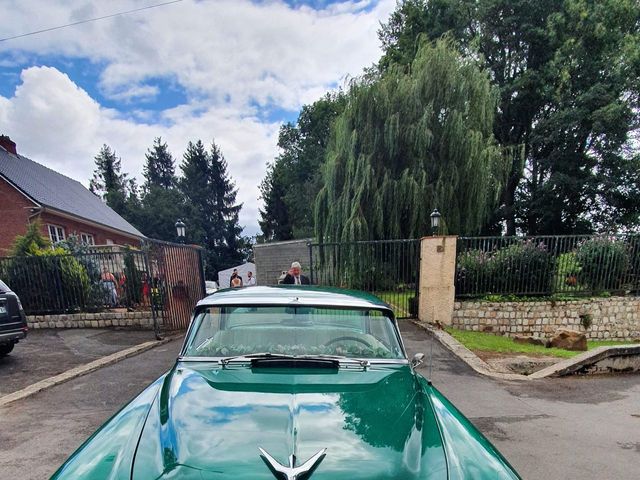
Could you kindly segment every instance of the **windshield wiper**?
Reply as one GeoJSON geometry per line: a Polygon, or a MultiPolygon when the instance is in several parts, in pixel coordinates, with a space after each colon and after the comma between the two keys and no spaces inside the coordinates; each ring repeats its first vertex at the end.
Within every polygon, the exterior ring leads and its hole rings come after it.
{"type": "Polygon", "coordinates": [[[224,366],[235,360],[250,359],[289,359],[296,358],[296,356],[284,354],[280,354],[268,352],[260,352],[262,353],[257,353],[241,355],[226,357],[219,360],[220,364],[224,366]]]}
{"type": "Polygon", "coordinates": [[[317,354],[295,355],[271,353],[272,352],[263,352],[259,353],[250,354],[228,357],[218,360],[223,367],[235,360],[240,360],[247,359],[251,360],[262,359],[277,359],[312,360],[316,359],[327,360],[333,360],[339,362],[337,363],[344,362],[354,363],[366,369],[370,366],[370,362],[364,359],[360,359],[337,355],[317,354]]]}

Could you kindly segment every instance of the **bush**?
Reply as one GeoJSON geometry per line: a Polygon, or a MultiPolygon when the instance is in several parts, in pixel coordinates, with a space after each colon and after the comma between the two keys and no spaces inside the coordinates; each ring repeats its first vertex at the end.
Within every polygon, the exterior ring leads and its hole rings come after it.
{"type": "Polygon", "coordinates": [[[486,252],[479,250],[470,250],[459,255],[457,260],[456,275],[456,295],[481,295],[490,293],[511,294],[544,294],[552,292],[552,285],[554,260],[543,244],[535,244],[529,240],[512,244],[506,247],[490,252],[486,252]]]}
{"type": "Polygon", "coordinates": [[[595,237],[582,242],[576,250],[576,259],[581,267],[578,276],[578,282],[588,286],[593,292],[612,291],[618,291],[624,289],[624,280],[630,264],[630,257],[626,245],[623,241],[606,237],[595,237]]]}
{"type": "Polygon", "coordinates": [[[89,277],[86,270],[78,260],[71,256],[62,248],[38,250],[35,255],[24,257],[12,257],[7,267],[7,282],[18,295],[28,313],[39,312],[56,313],[79,310],[85,307],[91,290],[89,277]]]}
{"type": "Polygon", "coordinates": [[[490,253],[479,250],[469,250],[458,255],[456,269],[456,294],[460,295],[469,294],[477,294],[489,292],[494,292],[496,287],[494,267],[490,253]]]}
{"type": "Polygon", "coordinates": [[[552,282],[554,267],[554,259],[549,253],[544,244],[535,244],[531,241],[526,241],[513,244],[505,248],[496,251],[492,259],[496,282],[496,292],[505,293],[540,294],[550,293],[552,289],[552,282]]]}
{"type": "Polygon", "coordinates": [[[57,313],[84,309],[91,297],[91,282],[85,266],[70,254],[68,249],[58,246],[51,248],[50,242],[41,234],[41,225],[34,221],[23,236],[17,236],[11,250],[12,257],[4,261],[3,275],[9,285],[18,295],[27,312],[57,313]]]}

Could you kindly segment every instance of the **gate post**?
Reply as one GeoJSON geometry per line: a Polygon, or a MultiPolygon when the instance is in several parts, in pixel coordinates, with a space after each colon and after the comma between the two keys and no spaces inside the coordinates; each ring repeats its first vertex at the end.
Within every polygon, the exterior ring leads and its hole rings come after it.
{"type": "Polygon", "coordinates": [[[422,237],[421,242],[421,259],[419,289],[420,287],[418,317],[419,321],[429,323],[436,323],[444,326],[451,324],[454,307],[455,291],[455,272],[457,236],[436,236],[432,237],[422,237]]]}

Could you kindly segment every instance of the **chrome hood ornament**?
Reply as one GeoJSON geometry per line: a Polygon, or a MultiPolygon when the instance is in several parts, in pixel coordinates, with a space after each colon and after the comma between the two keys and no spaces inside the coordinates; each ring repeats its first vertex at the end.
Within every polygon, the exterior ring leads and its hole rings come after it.
{"type": "Polygon", "coordinates": [[[296,466],[296,456],[292,454],[289,458],[289,466],[282,465],[267,452],[259,446],[261,454],[260,456],[267,465],[278,480],[304,480],[309,478],[313,472],[324,458],[326,453],[326,448],[325,448],[318,452],[300,466],[296,466]]]}

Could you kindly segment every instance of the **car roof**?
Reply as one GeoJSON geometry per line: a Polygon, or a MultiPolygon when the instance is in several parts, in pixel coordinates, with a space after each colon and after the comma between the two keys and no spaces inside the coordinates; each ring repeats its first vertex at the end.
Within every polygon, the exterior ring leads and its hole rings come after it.
{"type": "Polygon", "coordinates": [[[220,290],[198,302],[198,306],[243,305],[296,305],[338,307],[383,309],[391,311],[391,307],[373,294],[365,292],[328,287],[283,285],[276,286],[249,286],[237,288],[228,288],[220,290]]]}

